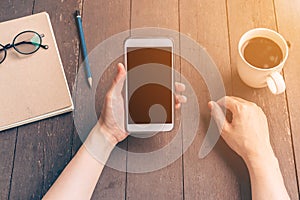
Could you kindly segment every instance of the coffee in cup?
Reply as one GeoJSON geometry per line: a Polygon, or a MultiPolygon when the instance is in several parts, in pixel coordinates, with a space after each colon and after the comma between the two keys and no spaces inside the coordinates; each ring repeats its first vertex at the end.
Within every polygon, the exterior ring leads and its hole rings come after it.
{"type": "Polygon", "coordinates": [[[237,65],[238,72],[243,82],[252,87],[256,88],[260,88],[268,86],[272,93],[279,94],[285,91],[285,83],[283,78],[280,73],[285,63],[288,56],[288,48],[287,44],[285,40],[281,35],[274,31],[269,29],[263,28],[257,28],[249,31],[244,34],[241,38],[239,42],[238,49],[239,52],[237,65]]]}

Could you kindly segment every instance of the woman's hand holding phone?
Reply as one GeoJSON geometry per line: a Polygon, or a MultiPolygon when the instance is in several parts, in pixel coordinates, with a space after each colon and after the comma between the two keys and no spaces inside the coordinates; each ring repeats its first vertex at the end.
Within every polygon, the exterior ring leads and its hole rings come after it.
{"type": "MultiPolygon", "coordinates": [[[[125,119],[124,104],[124,100],[122,95],[122,91],[124,83],[126,76],[126,72],[125,68],[123,64],[119,63],[117,67],[118,71],[116,76],[111,87],[107,93],[105,99],[101,115],[99,120],[84,143],[87,149],[99,160],[105,162],[115,145],[125,139],[128,135],[125,129],[124,123],[125,119]]],[[[175,108],[178,109],[180,108],[182,103],[186,103],[187,99],[184,95],[176,94],[175,97],[175,108]]],[[[176,92],[185,92],[185,85],[181,83],[175,82],[175,88],[176,92]]]]}

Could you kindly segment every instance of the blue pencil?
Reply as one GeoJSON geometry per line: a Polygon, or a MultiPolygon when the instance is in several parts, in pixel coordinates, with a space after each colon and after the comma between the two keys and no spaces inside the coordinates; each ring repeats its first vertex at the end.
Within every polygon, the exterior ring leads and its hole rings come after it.
{"type": "Polygon", "coordinates": [[[75,15],[78,27],[79,34],[80,38],[81,45],[83,56],[87,76],[90,87],[92,87],[92,77],[89,63],[88,58],[87,50],[84,35],[82,24],[82,20],[80,15],[80,11],[78,10],[77,9],[75,15]]]}

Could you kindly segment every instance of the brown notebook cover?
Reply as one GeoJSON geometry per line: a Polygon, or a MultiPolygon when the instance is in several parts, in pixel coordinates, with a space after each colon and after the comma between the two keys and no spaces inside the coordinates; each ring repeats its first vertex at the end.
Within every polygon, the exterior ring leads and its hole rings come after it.
{"type": "Polygon", "coordinates": [[[71,111],[73,110],[73,105],[59,53],[52,28],[49,16],[46,12],[37,14],[1,23],[0,24],[0,44],[5,45],[12,42],[14,37],[19,33],[26,30],[32,30],[40,34],[44,34],[42,40],[42,44],[50,46],[47,50],[41,48],[33,54],[29,55],[23,55],[18,53],[12,48],[7,51],[7,56],[3,63],[0,64],[0,131],[56,115],[71,111]]]}

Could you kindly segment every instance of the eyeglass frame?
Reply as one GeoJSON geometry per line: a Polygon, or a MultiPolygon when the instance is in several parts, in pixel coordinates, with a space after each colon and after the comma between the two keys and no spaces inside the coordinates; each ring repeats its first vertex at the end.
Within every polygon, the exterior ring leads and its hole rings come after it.
{"type": "MultiPolygon", "coordinates": [[[[12,43],[9,43],[5,45],[2,45],[0,42],[0,47],[2,47],[2,49],[0,49],[0,51],[4,51],[4,56],[2,60],[0,60],[0,65],[6,59],[7,55],[7,50],[11,48],[13,48],[19,53],[24,55],[28,55],[33,54],[38,51],[41,47],[46,50],[47,49],[50,47],[47,45],[43,45],[42,42],[42,37],[44,37],[44,34],[40,34],[34,31],[30,30],[25,30],[27,31],[23,31],[16,35],[13,40],[12,43]],[[36,34],[39,38],[40,40],[40,44],[38,44],[31,42],[28,44],[38,45],[38,47],[33,51],[29,53],[20,52],[16,46],[23,44],[25,43],[21,43],[26,41],[23,41],[19,43],[15,44],[16,39],[22,34],[24,34],[25,33],[32,33],[36,34]]],[[[27,44],[26,42],[25,44],[27,44]]]]}

